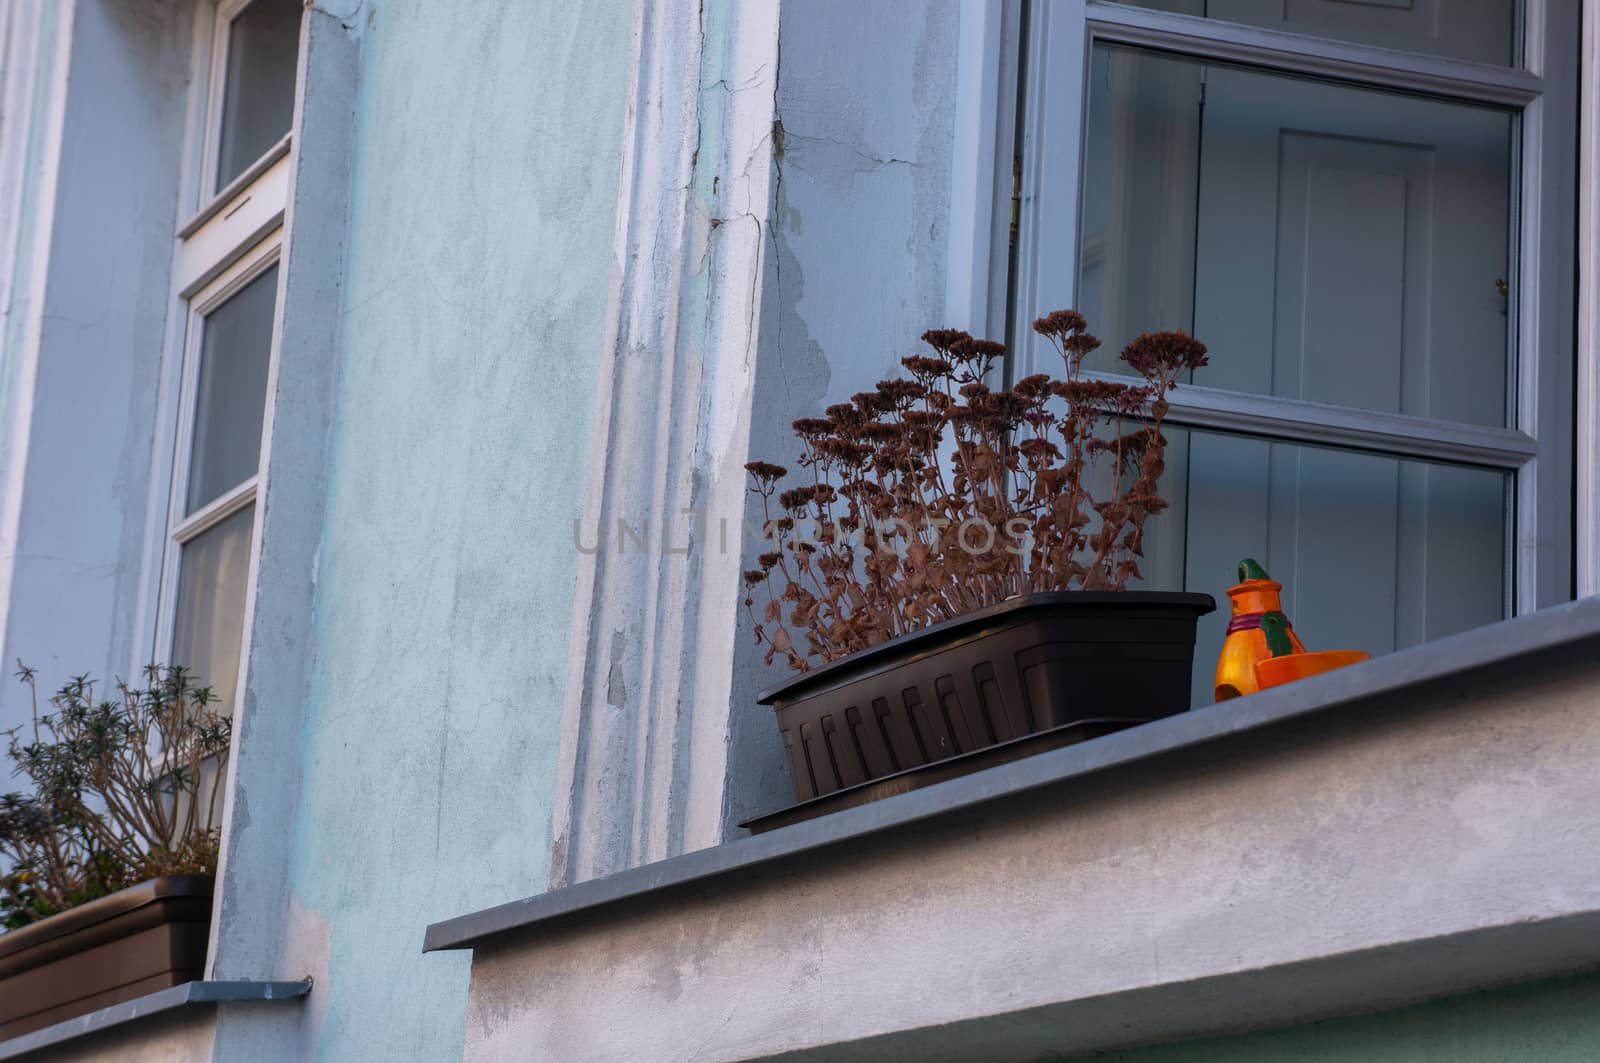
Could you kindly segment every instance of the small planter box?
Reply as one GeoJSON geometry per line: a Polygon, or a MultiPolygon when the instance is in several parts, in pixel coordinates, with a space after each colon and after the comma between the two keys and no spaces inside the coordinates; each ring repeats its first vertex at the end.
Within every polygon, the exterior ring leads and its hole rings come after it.
{"type": "Polygon", "coordinates": [[[92,1011],[203,977],[213,893],[211,876],[171,876],[150,880],[0,936],[0,1042],[92,1011]]]}
{"type": "MultiPolygon", "coordinates": [[[[1122,592],[1051,592],[1020,596],[875,647],[796,678],[761,695],[760,703],[773,705],[786,747],[796,799],[800,802],[1039,733],[1087,723],[1116,720],[1116,726],[1132,726],[1188,709],[1197,618],[1215,609],[1215,600],[1204,594],[1126,591],[1122,592]]],[[[1085,727],[1081,737],[1105,733],[1105,727],[1085,727]]],[[[987,763],[981,758],[967,758],[973,770],[987,763]]]]}

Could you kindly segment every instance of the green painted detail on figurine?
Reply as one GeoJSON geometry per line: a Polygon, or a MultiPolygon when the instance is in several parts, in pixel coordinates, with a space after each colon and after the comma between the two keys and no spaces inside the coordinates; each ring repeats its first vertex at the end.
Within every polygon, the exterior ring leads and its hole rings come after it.
{"type": "Polygon", "coordinates": [[[1270,578],[1259,563],[1253,559],[1247,558],[1240,561],[1238,567],[1238,577],[1240,582],[1251,580],[1264,580],[1270,578]]]}
{"type": "Polygon", "coordinates": [[[1264,612],[1261,621],[1261,629],[1265,635],[1267,646],[1273,657],[1277,657],[1290,655],[1295,651],[1289,635],[1289,621],[1284,613],[1275,610],[1264,612]]]}

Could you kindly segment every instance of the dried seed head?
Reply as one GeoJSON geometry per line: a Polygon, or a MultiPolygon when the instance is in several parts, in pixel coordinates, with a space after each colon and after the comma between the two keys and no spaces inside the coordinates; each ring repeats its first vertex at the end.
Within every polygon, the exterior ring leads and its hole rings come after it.
{"type": "Polygon", "coordinates": [[[833,430],[833,422],[823,418],[803,418],[793,422],[792,427],[795,433],[803,439],[811,440],[829,433],[833,430]]]}
{"type": "Polygon", "coordinates": [[[1075,310],[1064,309],[1052,312],[1034,321],[1032,327],[1037,334],[1059,339],[1063,339],[1074,334],[1083,332],[1087,326],[1085,318],[1075,310]]]}
{"type": "Polygon", "coordinates": [[[956,344],[972,339],[969,333],[958,329],[930,329],[921,336],[922,340],[941,354],[951,351],[956,344]]]}
{"type": "Polygon", "coordinates": [[[788,470],[781,466],[761,461],[753,461],[745,465],[745,469],[758,481],[764,483],[772,483],[786,475],[788,470]]]}
{"type": "Polygon", "coordinates": [[[911,356],[902,359],[902,365],[906,367],[919,382],[928,385],[951,374],[953,368],[950,362],[941,358],[931,358],[923,356],[911,356]]]}
{"type": "Polygon", "coordinates": [[[1142,375],[1149,377],[1161,376],[1172,371],[1200,368],[1207,364],[1207,347],[1182,331],[1173,330],[1141,334],[1122,351],[1122,360],[1142,375]]]}

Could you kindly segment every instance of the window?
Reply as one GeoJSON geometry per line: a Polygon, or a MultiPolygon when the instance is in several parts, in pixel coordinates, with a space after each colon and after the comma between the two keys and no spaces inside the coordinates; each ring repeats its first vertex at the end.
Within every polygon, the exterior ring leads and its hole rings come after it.
{"type": "Polygon", "coordinates": [[[289,156],[301,7],[295,0],[229,0],[201,12],[215,16],[210,33],[196,34],[210,52],[198,66],[211,72],[196,110],[203,127],[194,139],[201,145],[190,176],[195,212],[179,232],[174,272],[177,303],[169,338],[168,415],[170,434],[161,441],[172,471],[159,559],[153,657],[192,669],[217,697],[220,711],[231,712],[239,681],[256,532],[257,498],[265,461],[264,440],[272,384],[283,221],[289,178],[289,156]]]}
{"type": "MultiPolygon", "coordinates": [[[[1511,1],[1377,0],[1149,0],[1137,6],[1092,2],[1023,4],[1023,118],[1018,147],[1023,216],[1018,249],[1015,373],[1052,369],[1025,326],[1039,312],[1074,302],[1105,342],[1098,371],[1117,373],[1116,353],[1140,330],[1182,327],[1208,343],[1213,362],[1174,396],[1166,491],[1174,505],[1147,534],[1147,584],[1222,594],[1240,557],[1255,556],[1286,586],[1285,604],[1308,643],[1383,653],[1571,597],[1572,198],[1576,4],[1554,2],[1516,11],[1511,1]]],[[[1212,616],[1197,648],[1195,701],[1210,701],[1209,676],[1226,620],[1212,616]]]]}
{"type": "Polygon", "coordinates": [[[288,136],[291,127],[302,3],[297,0],[227,0],[218,7],[212,40],[212,75],[208,97],[203,166],[209,192],[227,188],[288,136]]]}

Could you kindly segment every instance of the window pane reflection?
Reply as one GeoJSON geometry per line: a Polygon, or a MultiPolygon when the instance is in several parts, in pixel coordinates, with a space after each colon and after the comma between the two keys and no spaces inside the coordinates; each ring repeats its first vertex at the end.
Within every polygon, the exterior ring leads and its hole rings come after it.
{"type": "Polygon", "coordinates": [[[1188,329],[1212,347],[1211,365],[1194,378],[1204,386],[1495,426],[1507,425],[1510,408],[1508,298],[1512,118],[1504,111],[1346,87],[1103,45],[1093,53],[1078,304],[1105,345],[1094,368],[1117,372],[1116,352],[1141,330],[1188,329]]]}
{"type": "Polygon", "coordinates": [[[228,36],[228,53],[218,158],[217,189],[225,187],[291,131],[299,33],[302,5],[299,0],[256,0],[232,21],[228,36]]]}
{"type": "Polygon", "coordinates": [[[272,266],[245,286],[204,319],[186,512],[192,513],[258,473],[277,283],[277,265],[272,266]]]}
{"type": "Polygon", "coordinates": [[[1501,472],[1166,428],[1169,444],[1161,492],[1173,504],[1147,527],[1143,586],[1149,589],[1180,589],[1209,593],[1218,600],[1220,611],[1202,619],[1196,651],[1194,704],[1211,702],[1211,678],[1228,620],[1226,589],[1235,582],[1237,562],[1253,556],[1284,586],[1283,605],[1308,649],[1361,649],[1379,655],[1503,619],[1506,601],[1508,476],[1501,472]]]}
{"type": "Polygon", "coordinates": [[[171,663],[192,669],[197,685],[210,686],[216,699],[213,709],[221,715],[229,716],[238,676],[253,521],[253,505],[245,507],[182,545],[171,663]]]}

